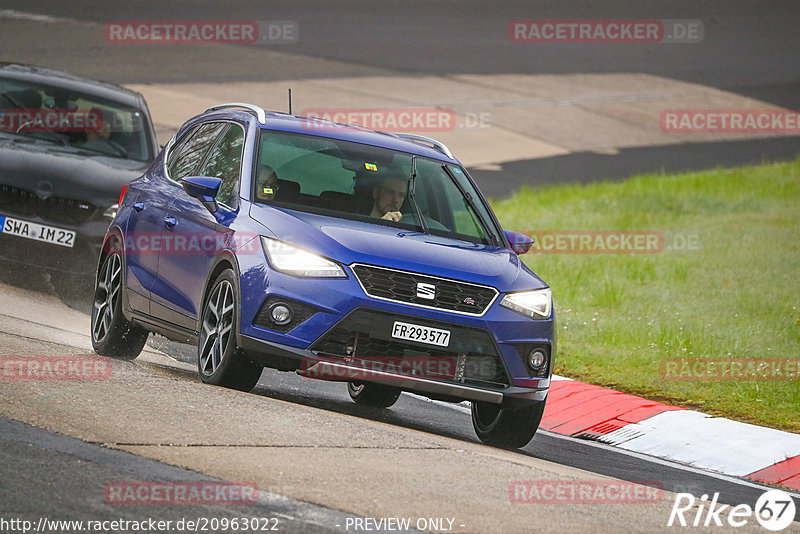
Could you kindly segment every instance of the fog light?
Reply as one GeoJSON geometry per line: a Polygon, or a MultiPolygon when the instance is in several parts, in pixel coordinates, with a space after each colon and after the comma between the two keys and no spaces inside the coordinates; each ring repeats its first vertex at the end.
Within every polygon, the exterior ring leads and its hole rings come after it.
{"type": "Polygon", "coordinates": [[[285,325],[291,322],[293,315],[292,310],[288,304],[278,302],[270,306],[270,313],[272,321],[279,326],[285,325]]]}
{"type": "Polygon", "coordinates": [[[537,349],[532,350],[529,356],[529,363],[532,369],[536,370],[540,370],[546,363],[546,356],[545,352],[541,349],[537,348],[537,349]]]}

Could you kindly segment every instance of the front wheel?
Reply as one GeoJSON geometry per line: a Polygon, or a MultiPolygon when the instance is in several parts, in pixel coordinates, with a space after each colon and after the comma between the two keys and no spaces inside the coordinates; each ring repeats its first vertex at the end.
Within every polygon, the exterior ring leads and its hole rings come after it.
{"type": "Polygon", "coordinates": [[[377,408],[387,408],[395,404],[401,394],[401,390],[394,388],[378,384],[352,382],[348,382],[347,385],[348,392],[351,398],[356,404],[377,408]]]}
{"type": "Polygon", "coordinates": [[[238,322],[238,308],[235,287],[235,276],[233,270],[227,269],[221,273],[215,282],[203,307],[202,324],[198,346],[198,369],[203,382],[243,391],[251,391],[258,381],[263,368],[251,360],[236,344],[236,326],[238,322]]]}
{"type": "Polygon", "coordinates": [[[472,420],[475,431],[481,441],[489,445],[507,449],[515,449],[523,447],[529,443],[538,429],[545,407],[545,402],[541,401],[525,407],[512,410],[498,405],[479,402],[472,402],[471,406],[472,420]]]}
{"type": "Polygon", "coordinates": [[[92,347],[96,353],[105,356],[123,359],[135,359],[141,352],[149,335],[147,331],[133,325],[126,320],[122,312],[122,262],[120,252],[113,252],[105,258],[96,281],[91,316],[92,347]]]}

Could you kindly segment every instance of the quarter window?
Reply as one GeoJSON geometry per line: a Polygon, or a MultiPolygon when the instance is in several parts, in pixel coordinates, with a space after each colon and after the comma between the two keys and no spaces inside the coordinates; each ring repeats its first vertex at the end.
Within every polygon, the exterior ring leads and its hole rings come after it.
{"type": "Polygon", "coordinates": [[[244,143],[244,130],[237,125],[231,125],[211,152],[208,158],[201,169],[199,174],[203,176],[219,177],[222,181],[216,200],[231,207],[236,207],[238,198],[240,170],[244,143]]]}
{"type": "Polygon", "coordinates": [[[197,175],[197,170],[220,133],[229,124],[221,122],[203,124],[196,132],[184,142],[173,148],[177,153],[169,168],[169,177],[176,182],[188,176],[197,175]]]}

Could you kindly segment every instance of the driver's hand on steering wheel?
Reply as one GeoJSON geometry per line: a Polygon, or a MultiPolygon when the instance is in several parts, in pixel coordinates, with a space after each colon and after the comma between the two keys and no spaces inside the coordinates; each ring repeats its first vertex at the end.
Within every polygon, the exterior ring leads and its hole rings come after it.
{"type": "Polygon", "coordinates": [[[386,213],[380,218],[387,220],[390,220],[395,222],[399,222],[402,218],[403,216],[401,212],[399,211],[390,211],[386,213]]]}

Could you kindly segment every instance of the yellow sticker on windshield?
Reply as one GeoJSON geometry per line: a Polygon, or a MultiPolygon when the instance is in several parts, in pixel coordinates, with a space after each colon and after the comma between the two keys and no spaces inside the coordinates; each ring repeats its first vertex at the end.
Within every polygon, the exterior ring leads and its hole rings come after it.
{"type": "Polygon", "coordinates": [[[264,187],[263,190],[264,194],[270,194],[270,195],[274,193],[273,189],[268,187],[264,187]]]}
{"type": "Polygon", "coordinates": [[[366,170],[374,171],[378,171],[377,165],[372,163],[364,163],[366,170]]]}

